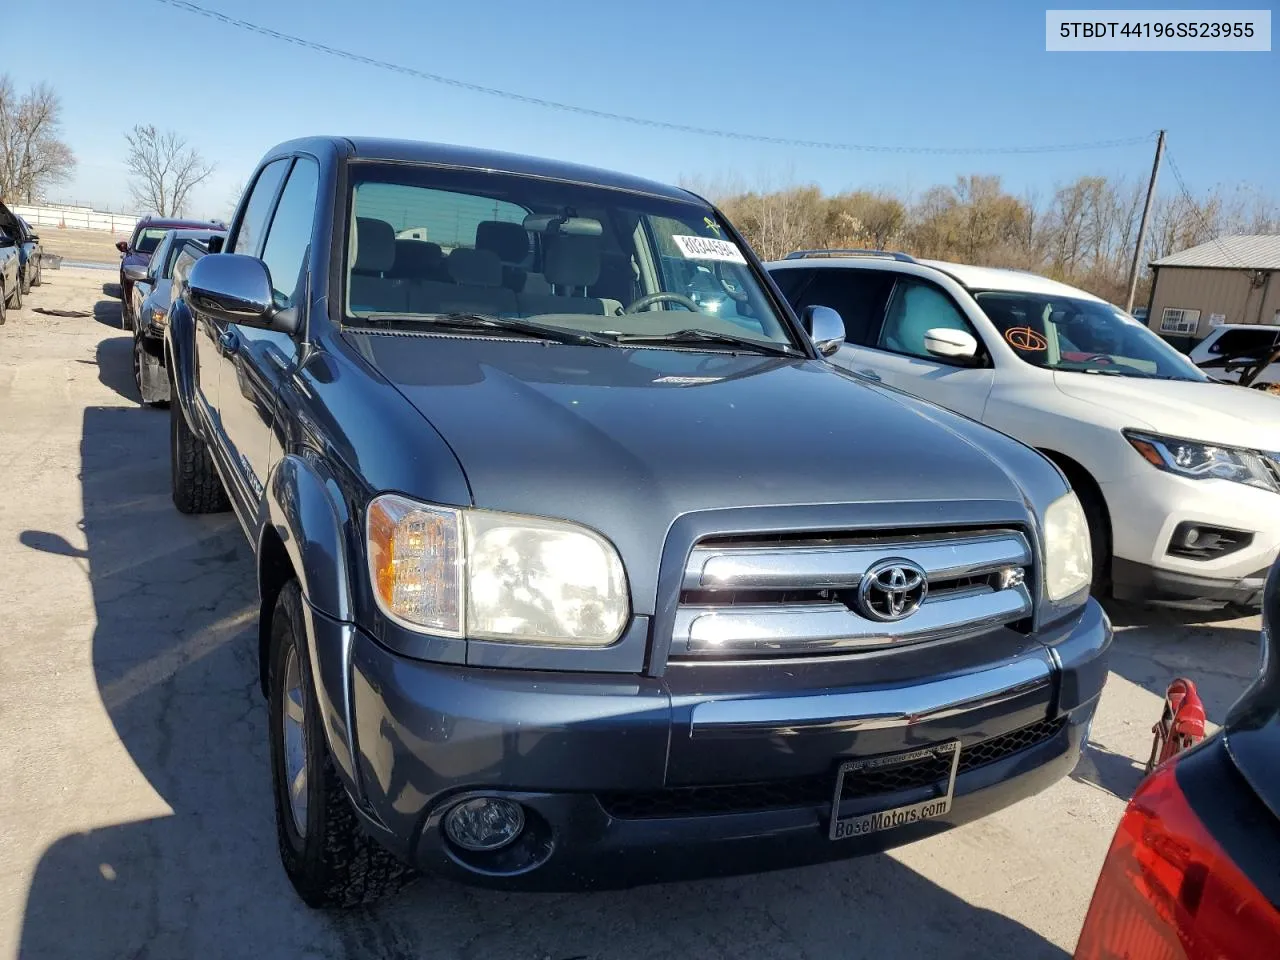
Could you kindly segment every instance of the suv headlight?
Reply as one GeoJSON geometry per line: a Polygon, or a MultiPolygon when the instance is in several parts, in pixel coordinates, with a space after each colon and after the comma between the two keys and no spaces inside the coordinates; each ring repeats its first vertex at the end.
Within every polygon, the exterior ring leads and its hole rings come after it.
{"type": "Polygon", "coordinates": [[[629,606],[624,570],[616,549],[596,532],[570,522],[480,510],[440,507],[389,494],[374,498],[367,511],[366,530],[369,571],[376,601],[383,614],[407,627],[447,636],[514,642],[605,647],[619,638],[628,620],[629,606]]]}
{"type": "Polygon", "coordinates": [[[1063,600],[1089,585],[1092,579],[1092,561],[1091,544],[1087,521],[1075,492],[1069,491],[1048,507],[1044,516],[1045,586],[1049,599],[1055,602],[1063,600]]]}
{"type": "Polygon", "coordinates": [[[1247,449],[1215,445],[1129,430],[1124,430],[1124,437],[1144,459],[1158,469],[1193,479],[1222,479],[1243,483],[1273,492],[1280,492],[1280,477],[1276,474],[1280,467],[1273,455],[1247,449]]]}

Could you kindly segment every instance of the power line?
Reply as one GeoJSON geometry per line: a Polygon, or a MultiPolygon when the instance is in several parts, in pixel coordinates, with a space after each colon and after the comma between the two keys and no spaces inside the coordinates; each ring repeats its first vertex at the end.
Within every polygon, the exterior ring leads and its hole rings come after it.
{"type": "Polygon", "coordinates": [[[461,89],[535,106],[652,128],[719,138],[812,149],[871,153],[957,155],[1037,154],[1097,150],[1129,146],[1152,141],[1156,131],[1139,136],[1089,142],[1043,145],[996,147],[926,147],[865,144],[797,139],[695,126],[605,111],[517,93],[454,78],[366,56],[272,29],[209,9],[188,0],[155,0],[164,5],[208,18],[236,28],[342,59],[461,89]]]}
{"type": "Polygon", "coordinates": [[[1205,232],[1217,246],[1224,258],[1234,266],[1243,269],[1248,269],[1246,265],[1233,256],[1218,234],[1218,230],[1210,225],[1201,212],[1199,205],[1190,192],[1171,153],[1166,150],[1166,157],[1169,167],[1180,190],[1190,209],[1205,232]]]}

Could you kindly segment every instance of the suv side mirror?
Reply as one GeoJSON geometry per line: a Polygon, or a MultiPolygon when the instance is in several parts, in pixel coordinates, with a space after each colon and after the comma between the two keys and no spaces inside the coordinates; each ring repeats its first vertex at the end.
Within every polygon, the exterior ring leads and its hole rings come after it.
{"type": "Polygon", "coordinates": [[[267,266],[259,259],[243,255],[218,253],[204,256],[192,266],[188,280],[189,301],[195,310],[206,313],[223,322],[292,333],[295,325],[294,310],[282,311],[275,303],[271,278],[267,266]]]}
{"type": "Polygon", "coordinates": [[[971,360],[975,358],[978,352],[979,346],[975,337],[967,331],[948,328],[934,328],[926,331],[923,339],[925,349],[934,356],[951,359],[971,360]]]}
{"type": "Polygon", "coordinates": [[[148,269],[147,265],[129,264],[123,269],[123,274],[126,279],[135,282],[146,280],[148,269]]]}
{"type": "Polygon", "coordinates": [[[116,242],[115,247],[120,253],[124,254],[128,252],[128,242],[123,240],[116,242]]]}
{"type": "Polygon", "coordinates": [[[840,314],[832,308],[819,305],[812,305],[804,309],[801,318],[802,324],[822,356],[831,356],[845,341],[845,326],[840,314]]]}
{"type": "Polygon", "coordinates": [[[211,254],[222,253],[225,239],[225,236],[212,236],[207,243],[207,252],[211,254]]]}

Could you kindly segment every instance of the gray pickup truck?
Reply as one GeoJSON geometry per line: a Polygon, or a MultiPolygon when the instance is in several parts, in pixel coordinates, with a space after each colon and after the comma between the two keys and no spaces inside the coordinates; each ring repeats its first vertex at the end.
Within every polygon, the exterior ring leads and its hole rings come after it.
{"type": "Polygon", "coordinates": [[[1043,789],[1074,768],[1104,683],[1111,626],[1089,594],[1090,550],[1082,510],[1061,473],[1035,451],[969,420],[846,374],[823,360],[844,337],[838,314],[817,306],[796,317],[733,227],[711,204],[685,191],[622,175],[517,156],[420,143],[317,137],[275,147],[253,175],[221,250],[195,261],[164,332],[171,380],[173,502],[185,513],[232,508],[256,552],[261,608],[259,639],[281,857],[299,895],[316,907],[367,902],[420,869],[474,883],[537,889],[615,886],[818,862],[886,848],[974,819],[1043,789]]]}

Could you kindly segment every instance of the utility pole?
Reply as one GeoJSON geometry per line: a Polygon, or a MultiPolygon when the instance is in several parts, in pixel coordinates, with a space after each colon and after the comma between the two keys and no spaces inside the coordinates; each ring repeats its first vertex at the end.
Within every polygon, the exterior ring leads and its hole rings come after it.
{"type": "Polygon", "coordinates": [[[1137,239],[1129,276],[1127,297],[1125,311],[1132,314],[1138,279],[1141,259],[1145,245],[1149,217],[1155,193],[1158,174],[1164,149],[1165,139],[1165,130],[1159,130],[1156,150],[1148,189],[1139,227],[1137,239]]]}

